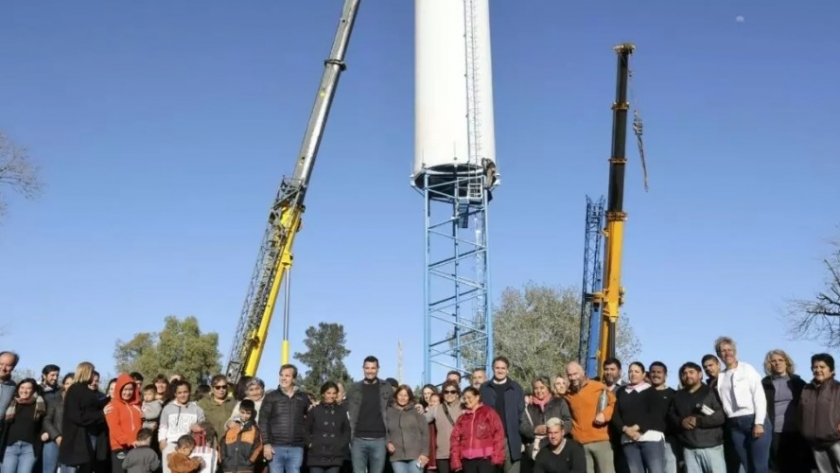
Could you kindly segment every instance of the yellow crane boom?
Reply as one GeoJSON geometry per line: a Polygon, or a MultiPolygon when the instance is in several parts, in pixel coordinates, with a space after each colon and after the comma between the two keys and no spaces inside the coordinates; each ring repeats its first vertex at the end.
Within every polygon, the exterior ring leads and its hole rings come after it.
{"type": "Polygon", "coordinates": [[[621,284],[621,279],[624,226],[627,214],[624,210],[624,189],[626,160],[626,143],[629,105],[628,99],[629,67],[629,59],[636,48],[632,43],[623,43],[614,48],[618,56],[616,98],[613,107],[613,127],[606,215],[603,291],[593,296],[595,302],[601,304],[602,312],[598,357],[598,376],[603,377],[603,362],[616,354],[616,333],[620,307],[623,303],[624,289],[621,284]]]}
{"type": "MultiPolygon", "coordinates": [[[[342,14],[329,57],[325,62],[324,70],[300,150],[297,157],[295,171],[291,178],[284,178],[271,209],[246,299],[242,309],[226,366],[226,375],[231,383],[237,383],[242,376],[255,376],[264,350],[270,325],[281,287],[286,282],[286,311],[288,307],[289,274],[292,264],[292,249],[295,237],[301,226],[305,196],[340,76],[346,67],[344,60],[361,0],[345,0],[342,14]]],[[[288,321],[286,317],[282,350],[282,361],[287,364],[289,354],[288,321]]]]}

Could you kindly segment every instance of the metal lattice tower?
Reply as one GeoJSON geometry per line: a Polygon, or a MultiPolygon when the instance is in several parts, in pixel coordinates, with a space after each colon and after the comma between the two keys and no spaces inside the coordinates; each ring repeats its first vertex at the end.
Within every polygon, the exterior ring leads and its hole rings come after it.
{"type": "Polygon", "coordinates": [[[586,202],[585,229],[584,258],[580,321],[579,359],[585,367],[588,376],[593,377],[597,376],[597,353],[600,333],[601,305],[592,295],[601,291],[603,274],[602,264],[603,232],[605,212],[605,201],[603,195],[596,203],[587,195],[586,202]]]}
{"type": "Polygon", "coordinates": [[[454,174],[444,181],[441,175],[427,170],[424,181],[426,265],[424,281],[425,314],[424,339],[424,383],[433,383],[447,371],[455,369],[465,373],[477,366],[486,367],[493,355],[491,311],[489,305],[489,279],[487,236],[487,209],[490,193],[485,184],[487,178],[484,174],[470,173],[454,174]],[[470,223],[479,222],[479,227],[470,232],[470,223]],[[434,366],[443,368],[443,373],[433,373],[434,366]]]}

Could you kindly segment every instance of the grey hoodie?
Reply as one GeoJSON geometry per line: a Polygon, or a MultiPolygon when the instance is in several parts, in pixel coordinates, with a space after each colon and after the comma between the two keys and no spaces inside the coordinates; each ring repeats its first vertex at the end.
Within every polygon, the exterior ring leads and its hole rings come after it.
{"type": "Polygon", "coordinates": [[[168,443],[176,443],[180,437],[191,433],[191,427],[196,424],[205,420],[205,415],[203,410],[195,402],[189,402],[185,405],[178,404],[177,401],[173,401],[163,407],[160,418],[160,424],[158,437],[160,441],[165,441],[168,443]]]}

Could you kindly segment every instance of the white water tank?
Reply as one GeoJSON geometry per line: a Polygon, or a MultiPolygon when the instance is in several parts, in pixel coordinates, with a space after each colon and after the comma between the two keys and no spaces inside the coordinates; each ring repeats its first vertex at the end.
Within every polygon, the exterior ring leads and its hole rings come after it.
{"type": "Polygon", "coordinates": [[[424,168],[431,176],[446,172],[450,177],[441,176],[437,179],[451,179],[453,172],[466,173],[478,171],[485,159],[495,163],[495,142],[489,12],[489,0],[415,0],[415,157],[412,175],[414,186],[424,187],[424,168]],[[471,123],[473,127],[474,145],[470,147],[471,123]]]}

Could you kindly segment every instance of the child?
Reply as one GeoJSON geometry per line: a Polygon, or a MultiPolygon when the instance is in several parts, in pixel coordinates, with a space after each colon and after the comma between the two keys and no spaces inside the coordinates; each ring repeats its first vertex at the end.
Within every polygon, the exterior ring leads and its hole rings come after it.
{"type": "Polygon", "coordinates": [[[143,389],[143,401],[141,409],[143,413],[143,427],[153,430],[153,431],[157,429],[162,409],[162,402],[156,399],[157,390],[154,384],[148,384],[143,389]]]}
{"type": "Polygon", "coordinates": [[[160,459],[156,452],[150,447],[154,434],[152,430],[148,428],[143,428],[138,431],[136,439],[135,448],[131,449],[123,461],[122,466],[126,473],[152,473],[160,467],[160,459]]]}
{"type": "Polygon", "coordinates": [[[260,457],[262,450],[262,445],[260,432],[254,421],[255,413],[255,403],[249,399],[245,399],[240,402],[239,409],[239,418],[231,423],[230,427],[226,430],[223,442],[220,442],[220,456],[224,473],[233,472],[241,473],[248,472],[253,472],[257,461],[260,457]]]}
{"type": "Polygon", "coordinates": [[[200,458],[192,458],[190,457],[196,445],[195,441],[191,435],[183,435],[177,440],[175,451],[169,454],[167,458],[167,465],[171,473],[195,473],[204,468],[204,461],[200,458]]]}

